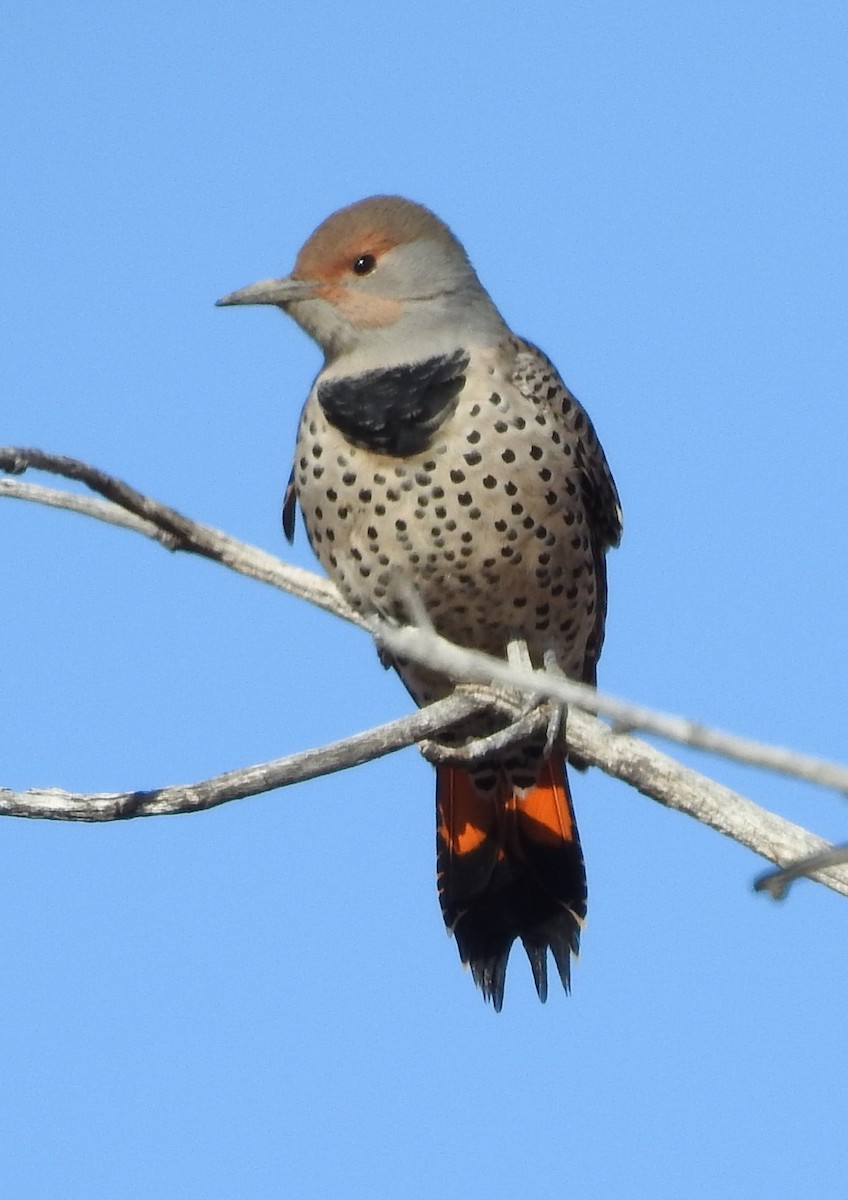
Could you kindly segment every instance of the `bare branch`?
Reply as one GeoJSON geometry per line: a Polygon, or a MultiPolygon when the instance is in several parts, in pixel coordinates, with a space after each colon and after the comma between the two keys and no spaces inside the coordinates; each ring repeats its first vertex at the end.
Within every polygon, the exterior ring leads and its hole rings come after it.
{"type": "Polygon", "coordinates": [[[456,692],[449,697],[408,716],[320,748],[303,751],[269,762],[229,772],[195,784],[170,786],[146,791],[83,794],[53,788],[33,789],[20,793],[0,788],[0,815],[59,820],[94,822],[195,812],[364,763],[438,733],[480,708],[479,699],[456,692]]]}
{"type": "Polygon", "coordinates": [[[91,468],[77,460],[14,447],[0,448],[0,469],[20,474],[30,466],[83,482],[110,498],[104,501],[16,481],[0,480],[0,496],[46,503],[140,532],[171,549],[197,554],[218,562],[243,575],[271,585],[308,601],[359,626],[364,626],[362,619],[349,608],[329,581],[303,569],[286,564],[276,557],[213,528],[194,521],[136,491],[121,481],[91,468]]]}
{"type": "MultiPolygon", "coordinates": [[[[19,794],[0,788],[0,815],[47,819],[96,822],[199,811],[357,765],[437,734],[484,706],[517,716],[522,712],[522,702],[504,691],[469,687],[406,717],[318,749],[306,750],[271,762],[234,771],[195,784],[135,792],[76,794],[57,789],[32,789],[19,794]]],[[[655,800],[695,818],[776,863],[783,864],[814,853],[830,852],[828,845],[805,830],[757,806],[744,797],[679,764],[665,754],[631,736],[615,732],[595,718],[575,710],[568,717],[568,747],[583,760],[628,783],[655,800]]],[[[823,860],[815,866],[815,879],[843,895],[848,895],[848,867],[831,866],[823,860]]]]}
{"type": "MultiPolygon", "coordinates": [[[[678,763],[669,756],[630,735],[617,732],[580,710],[570,710],[568,717],[568,744],[573,753],[663,804],[691,816],[775,863],[785,865],[807,856],[832,850],[830,844],[800,827],[755,804],[740,794],[678,763]]],[[[848,895],[848,867],[838,865],[826,870],[824,862],[811,876],[844,895],[848,895]]]]}
{"type": "MultiPolygon", "coordinates": [[[[121,482],[78,461],[35,451],[0,448],[0,468],[18,474],[32,466],[81,481],[106,498],[98,499],[10,480],[0,481],[0,494],[69,509],[143,533],[171,549],[201,554],[246,575],[301,597],[370,630],[379,644],[392,653],[418,660],[456,680],[478,681],[488,687],[462,686],[451,697],[401,720],[332,745],[230,773],[197,784],[141,792],[77,795],[50,788],[19,793],[0,790],[0,814],[90,821],[194,811],[354,765],[441,732],[481,706],[494,707],[519,721],[511,736],[526,731],[526,702],[517,693],[569,703],[568,747],[575,756],[633,785],[647,796],[691,815],[788,870],[766,876],[757,886],[779,895],[791,879],[805,873],[848,895],[848,871],[842,854],[821,840],[621,731],[635,729],[848,792],[848,768],[745,739],[621,701],[549,672],[534,670],[452,645],[429,628],[397,627],[381,620],[364,621],[345,604],[331,583],[153,501],[121,482]],[[613,730],[588,713],[602,713],[616,721],[613,730]]],[[[480,745],[459,752],[467,757],[480,752],[480,745]]]]}
{"type": "Polygon", "coordinates": [[[353,623],[371,629],[378,641],[394,652],[432,664],[450,677],[502,683],[528,693],[551,697],[611,718],[620,729],[642,731],[751,765],[775,771],[848,794],[848,767],[707,727],[702,724],[622,701],[582,684],[542,672],[531,672],[449,643],[430,630],[394,627],[385,622],[367,623],[346,604],[330,581],[285,563],[266,552],[192,520],[136,491],[125,483],[74,459],[16,447],[0,448],[0,469],[18,474],[30,467],[78,480],[110,498],[111,505],[84,506],[82,497],[12,481],[0,481],[0,495],[44,502],[132,528],[172,548],[204,555],[242,574],[287,591],[353,623]],[[140,518],[141,525],[121,519],[121,510],[140,518]]]}
{"type": "Polygon", "coordinates": [[[450,678],[500,684],[529,695],[544,696],[611,718],[619,730],[639,730],[748,764],[765,768],[848,793],[848,767],[705,727],[701,724],[652,710],[612,697],[589,686],[549,672],[528,670],[479,652],[455,645],[430,630],[395,626],[381,620],[371,620],[368,625],[378,643],[393,654],[420,662],[450,678]]]}
{"type": "Polygon", "coordinates": [[[109,501],[81,494],[67,492],[45,486],[8,479],[0,479],[0,496],[20,499],[85,515],[150,537],[171,549],[177,548],[172,536],[164,532],[151,522],[135,515],[109,501]]]}

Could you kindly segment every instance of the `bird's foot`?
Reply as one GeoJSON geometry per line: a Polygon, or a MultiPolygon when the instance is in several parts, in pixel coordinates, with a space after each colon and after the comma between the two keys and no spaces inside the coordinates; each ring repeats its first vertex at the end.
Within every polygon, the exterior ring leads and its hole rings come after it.
{"type": "Polygon", "coordinates": [[[452,745],[428,739],[418,743],[422,756],[435,765],[451,765],[460,766],[472,764],[500,754],[515,743],[532,740],[548,727],[548,714],[544,710],[547,706],[538,706],[520,716],[515,721],[491,734],[469,740],[462,744],[452,745]]]}
{"type": "MultiPolygon", "coordinates": [[[[424,757],[435,765],[467,765],[499,754],[517,743],[535,741],[544,735],[544,758],[548,757],[559,739],[564,725],[566,706],[555,701],[537,696],[525,696],[517,717],[506,726],[490,734],[469,739],[461,744],[449,744],[430,739],[420,742],[419,748],[424,757]]],[[[507,660],[518,668],[534,669],[525,639],[517,638],[509,642],[507,648],[507,660]]],[[[544,658],[545,669],[563,675],[552,652],[546,652],[544,658]]]]}

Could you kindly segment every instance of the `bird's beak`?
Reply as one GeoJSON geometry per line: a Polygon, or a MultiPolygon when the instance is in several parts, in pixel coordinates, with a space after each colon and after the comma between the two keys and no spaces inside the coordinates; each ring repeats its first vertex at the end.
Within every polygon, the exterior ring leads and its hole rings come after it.
{"type": "Polygon", "coordinates": [[[293,301],[307,298],[314,295],[316,286],[313,282],[287,277],[263,280],[240,289],[216,301],[216,306],[246,305],[257,304],[274,305],[283,307],[293,301]]]}

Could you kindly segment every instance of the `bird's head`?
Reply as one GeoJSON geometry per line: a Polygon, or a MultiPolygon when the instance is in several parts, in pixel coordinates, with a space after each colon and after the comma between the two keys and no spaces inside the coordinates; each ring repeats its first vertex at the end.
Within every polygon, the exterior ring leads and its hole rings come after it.
{"type": "Polygon", "coordinates": [[[429,350],[443,343],[456,345],[459,330],[502,331],[502,321],[473,269],[464,250],[447,225],[426,208],[399,197],[375,196],[334,212],[315,231],[301,249],[291,275],[250,285],[219,300],[218,305],[269,304],[285,310],[323,348],[327,362],[365,349],[396,355],[396,347],[418,343],[429,350]]]}

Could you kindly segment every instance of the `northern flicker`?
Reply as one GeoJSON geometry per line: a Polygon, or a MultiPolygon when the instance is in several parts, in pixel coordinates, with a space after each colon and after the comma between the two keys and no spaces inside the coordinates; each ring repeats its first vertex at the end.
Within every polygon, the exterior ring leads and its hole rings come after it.
{"type": "MultiPolygon", "coordinates": [[[[508,643],[522,638],[534,665],[554,667],[573,679],[594,684],[606,613],[605,552],[621,538],[621,516],[615,484],[590,420],[542,351],[509,330],[451,230],[428,209],[396,196],[374,196],[333,213],[306,241],[289,276],[252,284],[218,301],[219,305],[268,304],[283,309],[318,343],[325,356],[302,413],[282,523],[291,541],[298,501],[312,548],[349,603],[358,611],[404,621],[413,593],[438,631],[456,643],[504,657],[508,643]]],[[[541,736],[470,766],[438,765],[436,782],[438,887],[444,919],[484,996],[501,1010],[508,953],[518,936],[526,948],[540,1000],[547,998],[547,948],[551,949],[565,990],[586,910],[586,876],[562,753],[541,736]]],[[[406,660],[392,663],[419,705],[448,694],[453,684],[406,660]]],[[[491,717],[463,734],[492,732],[500,723],[491,717]]]]}

